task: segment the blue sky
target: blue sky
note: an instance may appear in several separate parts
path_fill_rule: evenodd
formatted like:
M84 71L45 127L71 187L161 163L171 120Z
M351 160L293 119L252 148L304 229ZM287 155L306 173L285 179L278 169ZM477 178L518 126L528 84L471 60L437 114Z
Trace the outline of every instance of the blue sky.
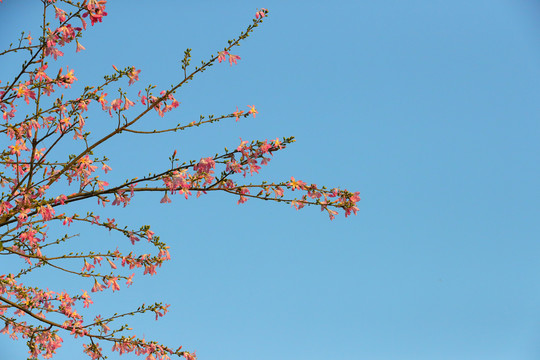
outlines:
M112 71L111 64L141 68L140 81L129 89L133 97L150 82L163 90L181 78L180 61L186 48L192 48L193 64L200 64L248 26L257 8L268 7L271 16L234 53L242 57L238 65L216 64L177 94L182 106L164 119L152 114L146 121L150 128L197 120L200 115L223 114L255 104L259 112L257 118L225 123L158 138L127 136L109 143L104 149L111 159L112 179L124 179L162 166L175 148L183 159L198 159L238 145L240 139L267 139L295 135L297 142L276 156L253 182L285 180L293 176L312 183L362 192L358 216L331 221L315 207L296 211L288 206L251 200L239 206L235 197L216 194L186 201L176 197L170 205L159 204L159 195L137 197L127 209L104 209L104 213L127 225L149 224L171 246L173 259L154 276L142 278L126 291L96 295L96 312L114 312L154 301L172 303L170 314L156 323L151 315L130 321L141 335L196 351L200 359L368 359L372 360L475 359L537 359L540 355L540 260L539 182L540 6L537 1L327 1L295 2L278 0L266 4L249 1L207 2L156 1L152 2L114 1L107 5L109 15L80 41L88 50L78 54L66 48L65 64L73 67L80 83L93 83ZM0 44L3 49L23 30L38 31L40 2L5 0L0 7ZM124 239L86 229L70 248L116 247ZM79 290L88 286L63 277L37 274L30 279L41 286ZM15 342L0 336L1 359L23 359L25 352L23 341ZM80 345L67 338L56 359L84 359ZM18 57L0 59L2 82L18 69ZM96 111L96 128L108 126L109 119ZM11 261L2 259L0 273L10 272ZM80 204L80 212L96 204Z

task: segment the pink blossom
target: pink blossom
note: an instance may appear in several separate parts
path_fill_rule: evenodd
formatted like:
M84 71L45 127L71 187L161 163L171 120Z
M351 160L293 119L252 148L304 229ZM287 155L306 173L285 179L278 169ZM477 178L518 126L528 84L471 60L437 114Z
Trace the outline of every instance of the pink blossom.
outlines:
M132 245L136 244L134 243L140 240L140 239L131 232L130 234L129 232L129 238L132 244Z
M103 291L104 290L104 286L103 286L96 281L98 280L95 280L95 283L91 290L93 292Z
M284 191L281 187L277 186L274 190L276 197L283 197L284 193Z
M82 50L86 50L84 46L81 45L78 41L77 39L76 42L76 52L80 52Z
M21 150L23 151L27 151L29 150L26 145L25 141L22 139L16 141L15 145L11 145L7 147L12 150L9 152L18 156L22 155L21 154Z
M132 283L133 285L133 278L135 274L134 273L128 277L126 281L126 286L129 287Z
M105 0L90 0L87 6L86 7L88 11L82 15L85 17L89 16L91 21L91 25L93 26L96 22L102 22L102 18L108 14L104 11L106 2Z
M27 82L25 83L21 83L17 89L17 93L16 97L19 98L24 95L24 99L27 104L29 104L29 98L35 100L35 92L28 89L27 86L31 82Z
M304 190L306 189L306 183L300 180L295 180L295 178L293 177L291 177L291 183L290 181L287 185L291 187L291 190L299 189Z
M330 220L333 220L338 213L337 211L333 210L326 208L328 209L326 209L329 214Z
M115 342L115 343L112 349L112 351L119 351L120 356L121 355L125 353L129 353L132 352L134 347L130 342L126 341L119 342L121 343Z
M158 309L154 310L154 311L156 315L155 319L158 320L159 317L163 317L169 310L167 309L171 306L169 305L164 305L166 306L162 306Z
M96 343L91 345L83 344L84 350L83 350L87 355L91 357L92 360L96 360L102 358L102 356L101 352L102 348L98 346L98 343Z
M48 66L47 64L44 64L42 67L38 68L36 72L34 77L36 81L41 81L41 80L45 81L50 80L49 76L45 73L45 70L47 70Z
M248 141L242 141L242 137L241 139L240 137L241 143L237 148L236 150L238 151L242 151L247 148Z
M250 193L249 189L247 188L241 188L240 190L240 194L241 194L240 198L237 203L238 204L244 203L249 199L243 195L245 195Z
M149 265L145 266L145 271L144 269L143 275L148 274L152 275L156 274L156 266L155 264L153 265Z
M159 257L165 260L170 260L170 255L168 250L166 249L170 248L168 246L164 249L160 249L158 256Z
M237 64L237 60L240 60L241 58L240 56L236 55L229 54L229 59L230 65L231 67L233 63L236 64Z
M141 103L144 105L146 105L146 103L147 97L143 95L142 97L141 94L141 90L140 92L139 90L138 95L141 99Z
M226 51L220 51L222 52L218 52L218 60L220 64L222 62L220 61L225 61L226 59L226 55L230 54Z
M232 114L235 115L236 121L240 120L239 119L239 116L243 114L244 112L245 111L240 111L239 113L238 108L239 107L236 107L236 111Z
M5 213L9 211L9 209L13 208L13 204L12 206L9 202L3 201L0 204L0 214L1 214Z
M58 75L59 79L61 79L62 83L63 83L65 88L68 88L74 82L78 80L74 75L74 71L73 69L69 70L67 74L65 76L61 76L62 70L62 68L61 68Z
M265 17L267 12L268 12L267 9L263 8L261 10L256 12L256 15L255 15L257 19L261 18L261 19Z
M211 169L215 168L215 162L212 157L209 157L205 158L201 158L200 162L195 165L193 169L199 173L208 173L212 170Z
M93 268L95 268L95 266L87 262L85 258L84 263L84 265L81 271L85 271L83 270L89 271Z
M43 217L41 218L45 221L51 220L54 217L55 213L54 209L49 205L44 205L46 206L42 206L38 209L38 213Z
M248 114L252 114L255 119L257 113L259 112L256 110L254 105L249 105L247 106L251 109L248 112Z
M98 185L98 187L100 190L104 190L105 186L108 186L109 184L108 182L97 180L97 176L96 178L96 181Z
M112 269L117 269L117 267L108 257L107 260L110 265Z
M160 199L160 203L170 203L172 202L168 196L167 192L165 192L165 194L161 200Z
M55 47L45 47L44 51L44 55L47 56L52 55L55 61L56 59L57 61L58 56L63 56L64 54L63 52L59 50Z
M128 84L131 85L136 81L140 80L138 75L141 71L142 70L137 70L133 68L128 74L129 79L130 79Z
M102 105L102 109L104 110L106 109L106 105L108 102L105 98L107 95L107 93L101 93L98 99L98 102Z
M123 109L125 110L130 109L128 108L135 105L135 103L131 101L126 97L125 98L125 103Z
M55 6L55 18L58 18L60 22L64 22L66 19L66 17L67 13L63 10Z
M84 300L84 308L88 308L93 302L87 292L88 291L83 290L83 294L81 296Z
M114 111L120 110L122 102L122 99L118 98L119 99L116 99L111 102L111 106L112 110L116 110Z
M120 288L117 282L118 280L118 278L117 277L113 277L108 279L108 286L111 287L112 287L113 291L120 290Z

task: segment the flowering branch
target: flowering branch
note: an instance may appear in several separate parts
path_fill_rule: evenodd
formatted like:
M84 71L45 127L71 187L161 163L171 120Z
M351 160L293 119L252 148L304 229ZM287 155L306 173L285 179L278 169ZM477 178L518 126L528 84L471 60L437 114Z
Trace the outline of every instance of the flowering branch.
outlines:
M27 50L29 57L12 81L0 86L0 110L5 123L0 124L0 133L9 143L0 153L0 163L5 167L0 173L0 186L8 189L0 195L0 255L20 257L27 266L9 274L0 274L0 319L6 324L0 332L16 339L20 336L27 340L31 359L52 357L61 345L65 334L86 339L83 351L93 359L106 358L99 342L113 343L112 351L146 356L148 360L168 360L172 355L194 360L196 354L135 337L128 325L115 326L118 319L148 312L154 313L156 321L167 313L169 305L158 303L107 317L98 316L89 322L84 316L85 310L94 302L86 290L76 295L27 286L20 282L27 275L43 267L57 270L87 282L90 293L111 289L113 293L133 283L136 269L152 277L164 262L170 260L169 247L146 225L132 229L118 225L114 218L101 219L99 215L89 212L83 215L73 212L73 204L93 199L103 206L127 206L135 195L142 192L163 192L160 203L170 203L174 197L180 195L187 199L195 193L200 196L213 192L223 192L238 197L238 204L254 199L290 204L298 210L308 205L320 206L333 219L340 208L346 216L358 211L359 193L333 188L319 187L294 178L277 183L244 184L234 180L240 174L245 178L258 173L263 165L267 165L275 152L284 149L295 141L293 137L251 142L240 139L240 144L232 150L225 148L223 153L181 163L176 151L169 158L170 166L155 173L111 185L105 178L111 169L106 156L94 157L104 143L125 133L152 135L179 131L216 123L226 119L255 118L258 113L254 105L248 105L248 111L238 110L224 115L201 117L198 121L151 130L135 129L152 110L162 117L181 106L175 94L197 75L215 64L228 61L230 65L237 64L241 57L230 52L250 35L269 13L266 9L257 10L252 23L225 47L189 72L191 49L187 49L181 62L184 79L155 94L156 86L150 85L135 98L120 88L117 95L108 97L110 84L126 79L129 87L137 82L141 71L131 67L120 69L113 65L114 72L97 85L85 87L78 97L64 100L63 94L51 101L52 94L69 88L77 79L73 68L61 67L56 75L50 73L48 61L56 61L64 55L60 48L75 42L76 52L86 50L79 40L87 27L86 19L90 20L92 26L101 22L107 16L105 0L85 0L81 2L43 0L43 21L38 45L32 45L32 37L23 33L16 46L10 45L0 56ZM53 254L52 251L79 235L68 232L73 223L79 227L92 226L118 234L134 246L145 240L155 252L138 254L132 251L111 250ZM95 106L114 120L114 126L92 142L87 124L89 109ZM65 230L65 235L54 240L46 240L52 226ZM52 11L59 24L57 28L51 29L47 20ZM24 116L18 114L19 107L32 105L34 109ZM72 154L56 150L60 147L74 150ZM142 105L136 116L127 115ZM99 272L106 263L111 271ZM81 26L74 26L73 21L81 21Z

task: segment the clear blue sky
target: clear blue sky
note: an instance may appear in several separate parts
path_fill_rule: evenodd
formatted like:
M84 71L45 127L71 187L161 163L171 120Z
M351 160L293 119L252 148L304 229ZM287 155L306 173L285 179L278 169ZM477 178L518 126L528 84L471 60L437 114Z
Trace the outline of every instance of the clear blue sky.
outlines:
M159 195L136 197L130 208L105 210L122 224L149 224L171 246L173 259L156 276L143 278L128 290L95 296L96 312L112 312L159 300L172 304L170 314L156 323L150 315L131 321L142 335L196 351L200 359L282 359L459 360L538 359L540 355L540 190L540 121L540 4L534 0L448 1L273 1L264 3L249 1L156 1L152 2L110 1L104 23L94 26L81 41L88 50L75 55L73 48L66 50L65 60L82 83L93 83L112 70L111 64L121 67L133 65L142 70L139 83L129 89L133 97L150 82L164 89L181 77L180 61L186 48L192 48L193 64L200 64L248 26L257 7L268 7L271 16L234 53L243 57L236 66L216 64L178 94L181 107L163 119L154 114L146 120L149 127L196 120L200 114L223 114L255 104L259 112L257 118L221 124L156 139L129 135L108 145L114 176L122 180L144 170L144 161L163 167L175 147L183 159L197 159L237 145L243 139L267 139L295 135L298 142L276 156L254 181L299 178L309 182L361 192L360 212L355 218L330 220L315 207L297 212L286 205L250 201L238 207L236 197L213 195L187 201L176 197L170 205L159 204ZM36 36L40 13L39 1L4 0L0 8L0 44L3 49L23 30L34 29ZM116 246L124 239L87 229L73 247ZM0 337L0 360L24 359L24 343ZM45 286L78 290L92 286L35 274L31 280ZM85 359L80 347L69 338L55 359ZM1 80L7 79L19 66L15 58L0 59ZM94 126L108 126L110 120L100 114ZM10 263L2 258L1 273L9 272Z

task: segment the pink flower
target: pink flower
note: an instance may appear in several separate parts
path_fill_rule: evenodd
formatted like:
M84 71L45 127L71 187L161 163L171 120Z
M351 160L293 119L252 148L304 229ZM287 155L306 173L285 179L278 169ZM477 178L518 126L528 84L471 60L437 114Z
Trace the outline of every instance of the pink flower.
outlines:
M124 353L128 353L133 351L133 346L130 342L124 341L120 342L122 343L115 342L114 347L113 345L112 351L119 351L120 356L121 355Z
M360 209L356 206L352 206L354 207L349 207L345 208L345 217L348 217L351 213L352 212L353 212L355 216L356 215L358 210Z
M128 84L131 85L136 81L140 80L139 79L138 75L141 71L142 70L137 70L133 68L129 74L128 72L128 76L130 79Z
M238 204L244 203L249 199L243 195L245 195L250 193L249 189L247 188L241 188L240 193L241 194L240 198L237 203Z
M4 201L0 203L0 214L1 214L5 213L9 211L9 209L13 208L13 206L8 202Z
M45 205L47 206L43 206L38 209L38 213L42 216L43 220L46 221L50 220L54 217L55 213L53 208L49 205Z
M62 56L65 54L52 45L49 46L47 46L44 50L44 55L46 56L50 56L51 54L56 61L58 56Z
M90 102L90 100L82 100L81 101L79 97L78 101L79 99L78 108L84 111L88 111L88 105ZM84 124L84 119L83 121L83 126Z
M9 152L12 154L17 154L17 156L20 156L21 154L21 150L26 151L28 151L29 150L26 145L24 140L23 139L17 140L15 145L11 145L7 147L12 150Z
M104 0L90 0L88 4L89 5L86 5L87 12L83 14L83 17L91 16L90 17L92 27L96 22L102 22L102 18L108 14L104 11L105 9L105 5L106 1Z
M119 97L118 99L116 99L111 102L111 106L114 111L119 110L121 107L122 101Z
M215 162L212 157L207 157L209 158L201 158L200 162L195 165L193 169L199 173L210 173L211 169L215 168Z
M94 303L93 302L87 292L83 290L83 294L81 296L84 300L84 308L88 308L90 304Z
M102 109L104 110L106 109L106 105L108 102L105 98L107 95L107 93L101 93L98 99L98 102L102 105Z
M300 180L295 180L295 178L293 177L291 177L291 183L290 181L287 185L291 187L291 190L299 189L304 190L306 189L306 183Z
M284 191L281 187L277 186L274 190L276 197L283 197L284 193Z
M327 208L326 210L327 210L329 214L330 220L333 220L338 213L337 211L333 210Z
M125 98L125 103L123 109L125 110L129 109L130 106L134 106L135 104L135 103L131 101L126 97Z
M242 137L241 139L240 137L241 143L237 148L236 150L238 151L242 151L247 147L248 141L242 141Z
M129 238L133 246L135 243L136 242L140 240L140 239L132 233L130 233L129 236Z
M256 15L255 15L257 19L261 18L261 19L265 17L268 11L267 9L263 8L261 10L256 12Z
M161 249L158 255L161 258L165 260L170 260L170 255L169 251L165 249Z
M95 280L95 283L91 290L93 292L103 291L104 290L104 286L103 286L96 281L98 280Z
M102 356L101 352L102 348L98 346L98 342L94 344L91 345L83 344L84 349L83 352L85 352L92 360L96 360L102 358Z
M273 147L279 149L283 149L284 147L281 143L279 139L280 138L276 138L273 142Z
M167 309L171 306L169 305L164 305L166 306L161 306L161 308L157 309L154 310L155 314L156 314L156 318L154 319L158 320L159 317L163 317L169 310Z
M257 113L259 112L256 110L254 105L249 105L247 106L251 109L248 112L248 114L252 114L255 119Z
M78 80L74 75L74 71L72 68L66 75L62 77L62 81L64 82L65 88L69 87L67 86ZM59 70L62 71L62 69ZM67 68L66 69L67 71Z
M232 114L235 115L236 121L240 120L239 119L239 116L243 114L245 112L243 111L238 111L238 107L236 107L236 111Z
M55 18L58 18L60 22L64 22L66 19L66 17L67 13L63 10L55 7Z
M76 48L76 52L80 52L81 50L85 50L85 47L81 45L78 41L79 40L76 40L76 44L77 44Z
M231 67L233 63L236 64L237 64L237 60L240 60L241 58L240 56L236 55L229 54L229 60Z
M29 103L29 98L35 100L35 92L28 89L27 86L31 82L27 82L23 84L21 83L18 88L16 97L19 98L24 95L24 99L28 105Z
M218 52L218 60L220 64L222 62L220 61L225 61L226 59L226 55L230 54L226 51L220 51L222 52Z
M112 269L117 269L117 267L108 257L107 260L110 265Z
M133 278L135 274L133 273L132 275L128 277L126 281L126 285L129 287L132 283L133 285Z
M165 194L161 200L160 199L160 203L170 203L172 202L168 196L167 192L165 192Z
M145 266L145 271L144 269L143 275L148 274L152 275L156 274L156 266L155 264L153 265L149 265Z
M120 288L117 282L118 278L117 277L113 277L108 279L108 286L111 287L112 287L113 291L120 290Z
M45 81L50 79L46 73L44 72L47 70L48 66L47 64L44 64L42 67L38 68L35 74L35 80L38 81L43 80Z
M81 271L85 271L83 270L89 271L93 268L95 268L95 266L89 263L85 260L84 261L84 265Z

